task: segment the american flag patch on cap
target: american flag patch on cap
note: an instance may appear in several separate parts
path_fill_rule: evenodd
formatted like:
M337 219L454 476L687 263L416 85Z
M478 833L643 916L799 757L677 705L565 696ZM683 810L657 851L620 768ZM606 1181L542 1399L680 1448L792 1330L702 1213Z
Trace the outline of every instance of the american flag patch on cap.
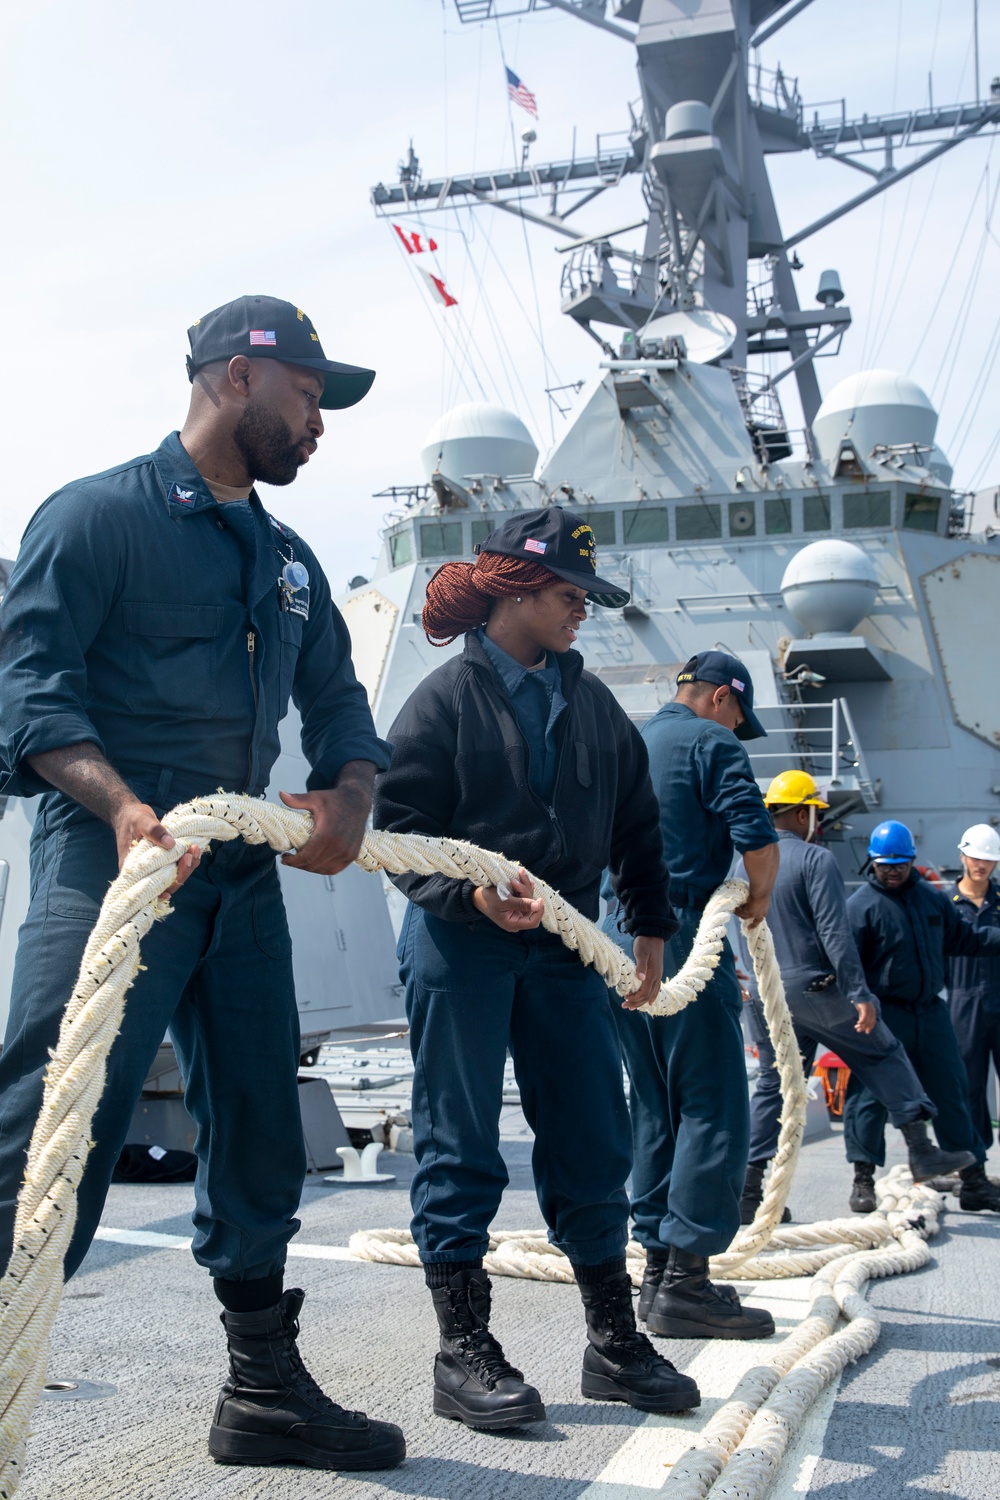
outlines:
M731 681L732 686L737 692L741 692L745 691L745 683L734 677Z
M255 330L251 330L249 334L250 346L276 346L276 336L274 331Z
M528 538L524 544L524 550L540 554L545 554L548 543L533 539Z

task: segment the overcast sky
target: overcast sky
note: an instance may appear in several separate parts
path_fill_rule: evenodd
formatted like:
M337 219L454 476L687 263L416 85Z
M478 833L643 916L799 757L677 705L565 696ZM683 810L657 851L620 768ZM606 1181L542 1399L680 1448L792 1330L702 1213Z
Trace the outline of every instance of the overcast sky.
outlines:
M509 165L514 150L496 25L462 26L451 0L174 0L157 5L111 0L11 0L0 22L6 70L2 108L4 343L3 379L8 451L0 516L0 553L11 556L30 513L58 485L154 447L186 412L185 331L195 317L246 291L283 296L308 310L330 355L378 368L373 394L356 410L332 415L320 451L291 490L264 497L315 545L338 590L352 573L370 574L387 505L371 492L422 478L418 450L444 406L485 396L517 409L544 448L562 423L543 390L587 376L601 353L559 310L557 239L488 208L429 219L458 309L431 306L390 227L368 204L372 183L391 180L411 137L427 174ZM819 363L821 388L873 363L910 372L940 407L939 440L956 465L956 485L1000 480L1000 450L980 475L997 430L997 372L991 362L1000 344L1000 214L986 218L1000 179L1000 150L987 140L969 142L801 246L800 301L811 305L821 270L837 267L855 318L838 360ZM817 0L763 49L762 61L798 78L806 102L847 99L848 116L925 104L931 71L936 103L973 99L972 0ZM592 148L594 135L627 127L626 101L637 97L633 48L570 17L550 11L502 24L506 58L540 101L534 159L556 159ZM770 161L780 214L789 233L865 185L859 173L802 155ZM634 182L580 211L587 231L615 228L636 216ZM980 0L981 88L1000 70L1000 2ZM515 111L517 132L532 122Z

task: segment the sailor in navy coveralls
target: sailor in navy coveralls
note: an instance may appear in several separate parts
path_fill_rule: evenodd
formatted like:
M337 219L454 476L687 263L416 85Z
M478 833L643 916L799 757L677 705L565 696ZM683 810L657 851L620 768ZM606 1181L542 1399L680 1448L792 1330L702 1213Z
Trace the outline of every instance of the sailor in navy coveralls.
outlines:
M732 950L727 941L712 977L696 1001L674 1016L658 1017L614 1009L631 1084L630 1104L634 1147L632 1206L635 1238L646 1248L647 1266L638 1309L650 1332L667 1337L750 1338L774 1333L773 1319L766 1310L743 1307L731 1289L715 1286L707 1279L707 1258L726 1249L740 1226L740 1199L747 1162L749 1115L741 1018L742 1003ZM653 786L659 800L660 824L680 931L666 946L666 972L676 974L688 956L708 897L729 874L736 849L743 855L750 883L750 897L738 914L754 924L765 917L778 861L776 835L741 741L765 734L753 710L753 686L745 665L725 652L709 651L692 658L679 673L677 700L664 706L643 728ZM618 903L611 902L604 928L625 948L630 940L620 929Z
M330 875L353 860L363 835L374 771L389 763L351 664L349 636L315 555L293 530L264 512L253 483L289 484L325 430L320 409L351 406L368 392L374 372L327 360L309 318L289 302L246 296L202 318L190 330L191 407L185 425L154 452L68 486L45 502L29 523L0 613L0 749L6 794L41 795L31 842L31 901L19 942L0 1076L0 1265L6 1265L27 1144L40 1108L44 1071L86 942L109 884L135 839L174 843L158 819L169 807L218 788L261 796L279 751L278 726L292 698L302 715L302 746L311 768L305 794L284 797L316 817L314 837L288 865ZM198 1130L194 1256L213 1276L230 1345L231 1370L209 1439L212 1453L224 1462L297 1462L324 1468L384 1467L399 1462L406 1449L399 1429L338 1408L324 1396L293 1353L301 1291L283 1291L283 1267L306 1169L297 1088L299 1033L289 935L272 850L235 841L182 857L170 918L151 929L110 1060L65 1270L71 1276L88 1251L146 1074L168 1027Z
M507 1360L490 1327L490 1283L482 1262L508 1173L498 1144L504 1065L510 1051L526 1117L535 1134L532 1162L538 1199L552 1242L571 1260L586 1310L588 1337L582 1380L583 1395L626 1402L644 1411L677 1411L699 1403L695 1382L674 1370L635 1328L630 1279L625 1267L630 1139L619 1049L602 979L541 925L542 906L524 869L506 889L416 874L392 877L410 901L398 945L414 1061L412 1226L442 1335L434 1372L434 1410L474 1428L502 1429L544 1419L542 1397ZM571 648L591 603L621 608L630 595L597 576L593 531L586 521L556 507L515 513L482 544L476 564L446 563L429 582L422 626L433 644L445 645L465 634L465 649L424 679L406 701L391 729L392 765L376 784L374 826L397 832L454 837L503 852L552 885L591 919L598 915L601 874L608 865L629 932L634 933L643 1002L658 993L664 941L675 929L644 743L613 696Z
M832 852L814 841L819 829L818 810L828 808L811 776L800 770L787 770L774 777L764 798L778 835L780 863L771 898L768 920L804 1069L808 1076L818 1042L830 1047L882 1104L908 1144L910 1171L919 1182L976 1164L972 1152L944 1153L929 1140L926 1124L938 1111L920 1083L901 1042L880 1018L879 1002L868 987L848 920L844 882ZM782 1099L775 1059L743 932L737 935L738 952L748 976L749 1002L745 1013L761 1065L751 1105L751 1135L748 1170L741 1206L742 1221L750 1223L763 1196L763 1173L777 1146ZM862 1190L872 1201L851 1205L864 1212L875 1207L873 1181Z
M868 984L881 1002L883 1020L902 1042L929 1097L939 1110L934 1129L943 1150L973 1152L977 1164L961 1170L960 1207L972 1210L1000 1211L1000 1189L985 1174L986 1145L976 1132L969 1109L967 1079L947 1006L941 998L947 975L947 961L956 957L1000 957L1000 928L964 922L951 899L914 868L916 848L909 828L892 819L875 828L868 843L872 866L865 884L848 898L847 911ZM884 1162L885 1107L852 1074L844 1112L845 1146L855 1169Z
M987 1149L993 1142L992 1112L996 1107L996 1098L987 1099L987 1086L990 1061L1000 1075L1000 956L975 957L957 954L949 958L947 978L949 1012L968 1077L971 1113L977 1132ZM954 909L973 929L1000 928L1000 886L994 878L1000 854L1000 837L993 826L983 823L967 830L959 844L964 874L951 892Z

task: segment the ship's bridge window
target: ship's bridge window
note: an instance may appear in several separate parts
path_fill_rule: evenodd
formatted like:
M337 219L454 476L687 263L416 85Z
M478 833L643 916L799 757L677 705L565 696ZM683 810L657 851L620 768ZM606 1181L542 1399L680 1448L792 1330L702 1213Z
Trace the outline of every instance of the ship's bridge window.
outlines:
M729 503L728 511L729 529L732 538L756 535L756 508L751 500L742 500Z
M392 567L397 568L408 564L413 560L412 547L412 533L407 530L392 535L389 540L390 552Z
M581 516L591 527L594 535L595 543L599 546L613 546L616 541L616 514L614 510L603 510L585 510L578 512Z
M941 501L939 496L928 494L913 493L905 495L903 521L903 529L937 532Z
M496 527L495 522L488 520L478 520L472 522L471 531L472 548L474 553L477 546L483 543Z
M808 531L827 531L831 529L831 502L829 496L821 493L811 493L804 496L803 501L803 530Z
M843 528L889 527L891 523L891 496L889 491L875 491L871 492L846 492L843 497Z
M463 554L462 524L459 520L451 522L430 522L420 524L420 556L424 558L459 557Z
M678 505L676 509L676 533L678 541L720 538L722 534L721 515L721 505L714 503L700 503L696 505Z
M639 545L647 543L660 543L669 541L669 511L666 507L644 506L639 508L623 510L623 540L626 545Z
M786 497L765 498L764 508L765 531L767 535L783 535L792 533L792 511L790 498Z

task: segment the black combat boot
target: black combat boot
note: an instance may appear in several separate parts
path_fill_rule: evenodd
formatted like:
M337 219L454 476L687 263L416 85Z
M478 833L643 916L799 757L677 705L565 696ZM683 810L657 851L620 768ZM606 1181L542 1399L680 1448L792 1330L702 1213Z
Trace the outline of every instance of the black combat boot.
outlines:
M231 1464L297 1464L318 1469L351 1470L388 1469L401 1463L407 1451L402 1431L394 1424L370 1420L361 1412L343 1410L325 1395L305 1367L297 1348L298 1316L305 1296L301 1290L291 1288L269 1309L246 1313L224 1311L221 1315L229 1346L230 1374L221 1391L209 1437L209 1451L217 1462Z
M668 1254L667 1250L658 1251L646 1249L646 1261L636 1309L637 1320L645 1321L653 1302L663 1276Z
M946 1177L965 1168L975 1167L976 1159L973 1153L967 1151L947 1152L938 1148L929 1138L926 1121L918 1120L899 1127L908 1148L909 1168L915 1182L924 1182L937 1176Z
M986 1210L1000 1213L1000 1188L988 1177L981 1163L960 1171L961 1185L959 1193L959 1204L962 1209L976 1212Z
M433 1408L436 1414L465 1423L468 1427L490 1430L509 1429L545 1420L545 1409L538 1391L524 1381L522 1373L509 1364L499 1343L489 1331L491 1296L489 1276L483 1269L457 1272L445 1287L430 1289L441 1332L440 1350L435 1359Z
M874 1187L874 1164L857 1161L854 1165L854 1178L848 1205L852 1211L858 1213L866 1213L875 1212L877 1205Z
M740 1203L740 1223L745 1226L752 1223L764 1196L763 1181L767 1164L758 1164L750 1163L747 1167L744 1185ZM793 1216L787 1206L782 1211L781 1223L790 1223Z
M769 1311L744 1307L731 1287L715 1285L708 1279L708 1259L672 1246L662 1281L647 1319L648 1332L662 1337L744 1339L768 1337L776 1330Z
M583 1359L582 1394L590 1399L625 1402L639 1410L658 1413L684 1411L700 1405L700 1393L694 1380L678 1372L670 1362L658 1354L646 1336L637 1331L633 1309L631 1281L625 1270L595 1284L579 1286L585 1309L589 1342Z

